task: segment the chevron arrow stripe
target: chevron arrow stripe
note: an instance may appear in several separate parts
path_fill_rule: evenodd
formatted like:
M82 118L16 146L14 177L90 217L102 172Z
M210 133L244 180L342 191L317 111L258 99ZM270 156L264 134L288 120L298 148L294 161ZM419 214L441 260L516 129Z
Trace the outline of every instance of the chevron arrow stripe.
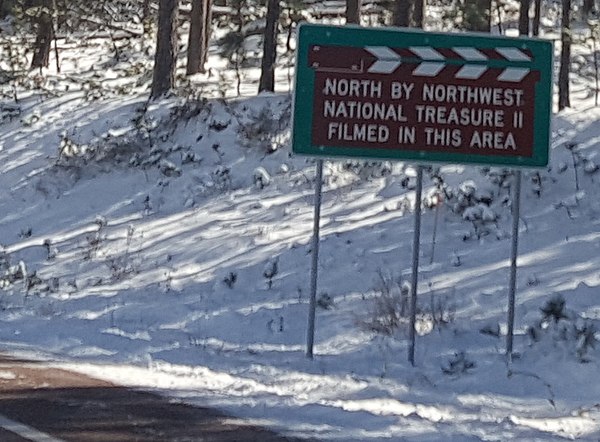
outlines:
M475 48L469 47L452 47L452 51L456 53L464 59L468 61L487 61L489 58L484 54Z
M494 50L501 55L506 59L510 61L521 62L526 62L531 61L531 57L524 52L516 48L497 48Z
M530 71L530 69L524 68L520 68L514 67L516 68L507 68L496 78L500 81L509 82L519 82L523 80Z
M389 74L395 71L401 64L401 56L387 47L366 47L365 49L377 58L377 60L367 71L371 73L376 73Z
M415 54L420 58L424 60L431 61L445 60L446 58L440 53L434 49L430 47L409 47L409 50Z
M412 75L418 77L436 77L448 66L447 61L452 60L455 66L460 68L453 75L455 79L468 80L477 80L492 69L486 63L492 60L496 60L500 57L505 60L513 62L531 62L532 58L526 51L512 47L489 48L482 50L477 48L460 46L444 49L444 54L434 47L426 46L413 46L402 49L397 52L389 47L383 46L369 46L363 48L376 59L367 69L367 73L380 74L393 74L403 63L407 62L413 65L418 65L412 70ZM496 78L498 82L519 83L532 71L526 67L507 67L502 69L494 68L496 72L500 71ZM456 62L464 62L457 66Z
M465 65L456 73L455 77L461 79L467 79L474 80L480 78L488 69L488 67L484 65Z
M427 62L422 63L412 72L414 76L435 77L441 71L443 70L446 65L443 63Z

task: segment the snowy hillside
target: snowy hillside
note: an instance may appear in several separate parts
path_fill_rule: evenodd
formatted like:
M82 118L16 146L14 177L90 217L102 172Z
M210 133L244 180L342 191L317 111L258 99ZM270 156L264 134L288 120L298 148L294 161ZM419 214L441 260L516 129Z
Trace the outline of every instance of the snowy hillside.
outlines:
M575 59L573 108L554 117L550 166L545 170L524 170L516 317L515 358L511 367L506 367L505 340L511 215L510 170L441 164L426 170L415 368L407 362L408 320L405 295L410 276L415 168L403 163L326 162L325 175L315 360L305 358L315 166L313 160L292 157L289 145L291 98L286 92L255 97L195 99L173 97L148 104L146 89L128 81L125 65L106 69L102 59L89 61L98 83L73 82L68 71L50 76L42 89L23 95L18 104L3 99L0 138L0 334L3 351L31 357L121 383L155 391L183 401L217 407L287 434L323 440L356 441L395 440L599 440L600 430L598 328L600 324L600 201L597 197L600 184L600 108L594 106L589 70L589 50L581 46ZM96 54L89 47L86 53L68 51L62 63L85 64ZM279 91L287 89L287 73L283 69ZM125 95L107 92L126 85Z

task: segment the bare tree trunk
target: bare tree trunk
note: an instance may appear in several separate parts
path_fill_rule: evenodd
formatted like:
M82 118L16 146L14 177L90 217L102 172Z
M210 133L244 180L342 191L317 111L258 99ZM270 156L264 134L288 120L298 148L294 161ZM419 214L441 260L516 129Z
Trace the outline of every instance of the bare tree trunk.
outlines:
M178 8L178 0L159 0L159 11L157 40L154 64L152 85L151 90L151 98L156 98L164 94L174 87L175 78L177 42L176 24Z
M52 6L52 0L42 0L39 4L41 8L37 20L37 28L36 39L34 45L34 52L31 65L31 69L38 68L48 67L52 41L54 38L54 28L51 10Z
M205 33L204 26L205 24L206 0L193 0L192 5L190 21L190 28L188 38L187 61L186 74L191 75L205 71L203 62L205 58L203 53L206 49L207 43L205 40Z
M346 23L360 24L360 16L361 0L346 0L346 14L345 12L346 19Z
M595 6L595 0L584 0L583 3L583 12L586 17L592 12Z
M55 61L57 73L61 73L60 65L59 52L57 38L57 29L58 23L55 24L53 20L52 22L52 31L54 43L55 59ZM52 0L52 4L53 12L56 17L57 14L57 7L56 0Z
M518 30L519 28L519 34L525 36L529 36L529 18L530 0L520 0L519 23Z
M275 65L276 59L278 22L280 14L279 0L268 0L266 23L264 38L263 58L261 64L261 74L258 92L267 91L274 91L274 85L275 81L274 76Z
M539 34L540 25L541 13L541 0L534 0L534 14L532 26L532 35L534 36L538 36Z
M410 27L410 13L412 4L412 0L396 0L393 21L394 26L403 27Z
M558 84L559 90L559 101L558 105L560 111L567 107L570 107L569 78L571 51L571 22L570 18L571 0L562 0L562 23L561 40L562 46L560 58L560 63Z
M208 60L208 49L212 31L212 12L213 0L204 0L204 49L202 53L203 56L202 61L202 66L204 66Z

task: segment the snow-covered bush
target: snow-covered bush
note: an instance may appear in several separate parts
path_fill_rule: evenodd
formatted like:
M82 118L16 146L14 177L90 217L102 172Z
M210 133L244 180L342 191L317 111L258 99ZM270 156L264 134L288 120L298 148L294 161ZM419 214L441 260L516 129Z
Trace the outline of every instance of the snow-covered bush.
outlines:
M453 212L472 224L473 229L472 234L465 235L465 240L473 236L478 239L491 233L496 233L499 238L498 214L492 206L495 201L495 192L490 189L478 189L476 185L473 181L469 180L462 183L457 189L450 193L451 197L448 202Z
M392 173L392 163L388 161L371 161L353 160L343 161L342 166L343 170L351 172L361 179L366 180L373 178L379 178L387 176Z
M264 167L259 167L254 170L253 179L254 184L258 189L262 189L270 185L271 181L271 177Z
M249 116L247 121L240 123L239 134L239 138L242 143L249 147L257 146L267 154L273 153L289 142L290 133L289 128L291 117L291 100L287 98L278 106L274 106L266 105L257 112Z
M564 352L573 356L580 362L589 362L598 339L598 328L597 321L585 318L573 311L566 308L566 300L560 295L555 295L540 308L541 318L533 325L528 328L528 335L531 342L531 346L539 348L546 353L560 351Z
M466 373L470 370L476 367L476 363L468 358L465 352L459 352L454 354L454 355L446 364L441 367L443 373L447 375L456 376L461 375Z

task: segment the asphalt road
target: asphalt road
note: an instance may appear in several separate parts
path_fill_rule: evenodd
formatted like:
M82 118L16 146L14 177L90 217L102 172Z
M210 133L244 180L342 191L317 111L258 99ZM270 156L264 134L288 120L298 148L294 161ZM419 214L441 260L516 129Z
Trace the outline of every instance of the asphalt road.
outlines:
M30 441L39 442L110 442L133 441L153 442L216 441L256 441L265 442L294 441L259 427L248 425L244 421L226 416L214 410L175 403L157 395L125 388L79 374L58 369L49 369L33 362L0 357L0 442Z

